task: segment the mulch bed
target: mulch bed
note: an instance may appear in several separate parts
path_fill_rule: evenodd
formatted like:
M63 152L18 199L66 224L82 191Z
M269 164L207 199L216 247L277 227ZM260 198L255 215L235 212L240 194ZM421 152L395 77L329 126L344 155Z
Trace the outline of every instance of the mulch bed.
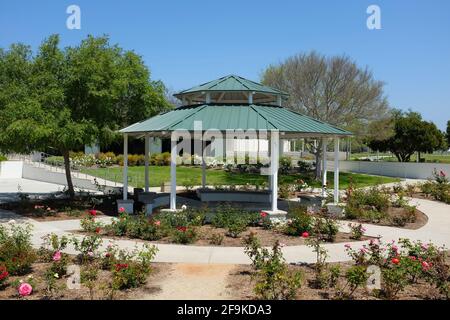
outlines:
M255 280L251 278L255 271L248 265L237 265L235 269L230 273L227 280L228 284L228 289L236 295L234 298L245 300L255 299L255 295L253 291ZM304 276L301 287L298 291L297 300L327 300L335 298L335 289L318 289L315 284L315 278L313 265L290 265L291 270L300 270ZM442 299L437 290L429 284L420 280L417 284L407 286L405 290L398 295L398 300L419 300ZM355 291L353 299L358 300L380 300L384 298L378 297L370 293L364 288L360 288ZM344 263L334 263L329 265L334 265L339 264L341 267L341 274L344 274L346 269L353 265L349 262ZM340 282L345 284L345 279L341 276Z
M185 245L196 246L211 246L234 247L241 247L245 246L243 241L246 236L253 232L261 242L261 245L269 247L274 245L277 240L281 243L287 246L304 245L306 244L305 239L300 236L291 236L272 230L267 230L260 227L250 227L236 238L231 237L226 235L226 230L222 228L216 228L210 225L205 225L198 227L198 238L194 243ZM115 240L132 240L140 242L167 244L175 244L169 235L168 236L158 240L150 241L122 236L116 236L100 233L102 237ZM375 239L375 237L364 236L361 240L357 240L351 239L349 233L338 232L333 243L345 243ZM211 242L213 235L223 235L223 240L221 244ZM85 231L72 231L73 233L82 234L87 234Z

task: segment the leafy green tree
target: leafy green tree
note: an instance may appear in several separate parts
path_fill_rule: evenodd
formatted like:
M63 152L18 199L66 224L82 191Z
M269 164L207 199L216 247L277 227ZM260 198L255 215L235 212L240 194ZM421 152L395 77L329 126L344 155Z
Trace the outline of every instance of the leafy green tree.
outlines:
M41 44L36 55L32 54L30 47L22 44L14 44L7 50L0 49L0 149L6 152L16 152L23 153L37 150L52 149L63 155L68 186L69 196L74 197L74 190L70 172L69 152L84 145L98 141L104 146L118 137L117 129L151 116L170 107L164 97L165 88L162 82L150 81L150 72L143 62L141 57L130 51L125 51L116 45L110 45L108 37L94 37L90 36L75 47L59 48L59 35L52 35Z
M450 147L450 119L447 123L446 136L447 143L447 147Z
M424 121L419 113L410 111L406 113L397 110L393 112L392 123L385 123L385 130L393 130L389 137L380 139L374 136L370 137L368 143L369 147L375 150L382 151L390 151L396 156L399 162L409 162L412 155L416 152L430 153L445 148L444 137L443 133L438 129L434 123Z

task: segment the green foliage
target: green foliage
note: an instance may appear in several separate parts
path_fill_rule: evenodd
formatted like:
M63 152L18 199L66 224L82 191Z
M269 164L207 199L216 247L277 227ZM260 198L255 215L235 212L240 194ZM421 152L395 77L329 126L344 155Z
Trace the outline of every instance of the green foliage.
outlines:
M432 153L433 151L443 149L445 148L444 134L438 129L434 123L428 122L423 120L420 114L410 111L406 113L397 110L393 115L393 135L385 139L373 139L369 141L369 147L374 150L383 151L389 151L396 155L399 162L409 162L412 155L416 152Z
M197 228L195 227L190 227L180 226L173 229L172 228L171 235L172 240L174 243L183 244L190 244L196 241L196 240L198 236Z
M227 205L218 208L211 221L212 225L217 228L223 228L227 229L227 235L235 238L237 237L250 226L255 226L259 225L266 220L260 213L256 212L251 212L240 209Z
M79 252L79 259L83 265L91 262L97 258L98 258L99 254L98 250L103 242L103 241L99 235L95 234L93 235L89 235L82 238L81 240L74 236L71 240L75 248L75 250Z
M305 207L301 206L294 206L290 208L289 207L287 219L288 217L287 223L283 231L285 234L293 236L300 236L304 232L311 232L313 220L312 216L308 214Z
M390 202L390 195L386 190L377 187L373 187L368 190L366 189L357 189L355 190L351 189L347 190L347 205L345 210L345 214L348 219L360 219L372 222L378 222L387 216L386 212L391 203Z
M257 271L255 275L256 281L254 290L258 299L269 300L286 300L295 299L298 290L301 286L303 276L301 272L297 271L291 271L285 261L282 254L280 244L277 240L271 250L261 247L260 243L255 234L251 233L243 242L246 244L245 251L252 261L252 264Z
M31 243L31 232L32 226L29 224L14 224L4 225L0 225L0 265L2 265L6 268L10 275L22 275L28 273L31 269L32 263L35 263L37 257Z
M337 288L337 299L349 299L353 298L353 295L357 288L362 287L365 285L370 275L366 272L366 267L357 265L351 267L346 271L345 276L346 282L344 286Z
M89 36L77 46L61 49L59 35L53 35L44 40L34 56L29 46L14 43L8 50L0 51L0 148L7 152L29 152L35 150L46 150L50 148L58 151L64 156L65 164L69 165L69 151L99 140L104 146L116 138L118 129L151 116L169 107L164 97L164 87L161 82L150 81L150 74L141 57L131 51L125 51L118 46L110 44L107 36L97 37ZM68 174L69 191L73 196L73 188Z
M364 233L367 230L360 224L355 224L349 223L348 225L350 228L350 233L351 233L350 237L351 239L359 241L363 237Z

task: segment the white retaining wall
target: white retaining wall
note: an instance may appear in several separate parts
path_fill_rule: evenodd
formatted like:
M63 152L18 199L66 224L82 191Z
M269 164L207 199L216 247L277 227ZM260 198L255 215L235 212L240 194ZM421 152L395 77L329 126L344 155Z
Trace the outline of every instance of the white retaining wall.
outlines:
M0 178L7 178L11 179L18 178L22 178L22 175L23 161L3 161L1 162L0 163Z
M427 179L432 177L433 170L442 171L449 175L450 175L450 164L434 163L415 163L385 162L355 161L340 161L340 171L369 174L374 175L379 175L404 178L417 179ZM334 162L327 162L329 170L333 170Z

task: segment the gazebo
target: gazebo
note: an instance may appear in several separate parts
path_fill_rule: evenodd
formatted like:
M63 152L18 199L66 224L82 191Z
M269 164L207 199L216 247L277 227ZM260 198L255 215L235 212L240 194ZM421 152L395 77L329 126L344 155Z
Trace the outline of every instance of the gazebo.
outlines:
M270 163L269 178L270 200L271 205L266 212L276 215L279 211L277 206L278 192L278 168L280 139L297 139L306 138L323 139L323 152L326 153L329 139L334 139L334 203L339 203L339 138L351 136L350 132L336 127L332 125L292 111L282 106L288 97L287 93L235 75L229 75L180 92L173 95L182 101L182 106L129 126L121 130L124 141L123 200L118 200L118 206L132 212L133 200L128 199L128 136L145 137L145 192L149 192L149 151L150 137L171 138L170 201L170 211L176 211L176 172L177 158L179 154L180 136L184 140L188 138L201 141L200 156L202 160L202 186L206 187L206 172L205 151L206 141L221 134L226 145L226 153L230 154L230 140L248 137L255 132L257 139L269 140ZM327 158L323 156L323 185L325 189L327 175ZM234 156L226 160L234 161Z

